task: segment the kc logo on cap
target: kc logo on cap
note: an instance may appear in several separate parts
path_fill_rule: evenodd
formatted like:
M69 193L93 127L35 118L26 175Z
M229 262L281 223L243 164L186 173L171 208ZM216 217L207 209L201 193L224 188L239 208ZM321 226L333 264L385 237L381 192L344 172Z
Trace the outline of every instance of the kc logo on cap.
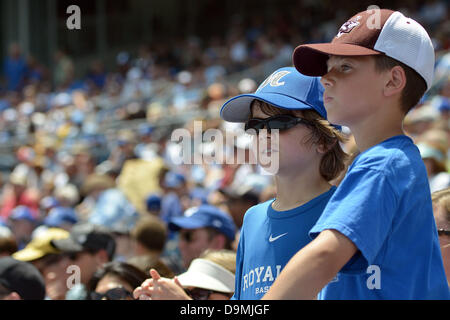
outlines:
M262 83L261 84L256 91L257 93L269 84L273 87L283 86L285 83L284 81L282 82L279 81L285 76L291 72L289 71L283 70L285 71L279 71L272 74Z

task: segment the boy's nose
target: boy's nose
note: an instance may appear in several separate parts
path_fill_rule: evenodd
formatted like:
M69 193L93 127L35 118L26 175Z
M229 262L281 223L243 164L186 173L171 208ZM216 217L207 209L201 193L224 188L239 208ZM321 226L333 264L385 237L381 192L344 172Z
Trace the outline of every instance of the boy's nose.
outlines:
M324 87L328 87L332 85L331 72L329 72L327 73L321 77L320 81L321 83Z

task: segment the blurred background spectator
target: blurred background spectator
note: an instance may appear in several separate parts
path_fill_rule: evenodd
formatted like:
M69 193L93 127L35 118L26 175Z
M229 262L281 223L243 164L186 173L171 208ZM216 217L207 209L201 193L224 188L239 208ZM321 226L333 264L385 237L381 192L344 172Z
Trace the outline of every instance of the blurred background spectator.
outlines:
M52 244L52 240L65 239L69 237L69 232L63 229L57 228L48 228L37 232L33 233L33 238L24 249L17 251L12 255L15 259L33 264L39 271L43 277L45 282L46 299L53 300L64 300L67 290L68 292L67 281L68 277L67 268L73 263L69 256L58 249Z
M90 300L133 300L132 292L137 287L146 279L147 275L139 269L131 265L124 262L109 262L99 268L92 277L87 286Z
M17 260L11 257L0 258L0 300L43 300L45 297L45 288L44 281L41 274L39 272L32 264Z
M433 210L439 237L440 246L444 264L444 267L449 285L450 285L450 187L442 190L432 193Z

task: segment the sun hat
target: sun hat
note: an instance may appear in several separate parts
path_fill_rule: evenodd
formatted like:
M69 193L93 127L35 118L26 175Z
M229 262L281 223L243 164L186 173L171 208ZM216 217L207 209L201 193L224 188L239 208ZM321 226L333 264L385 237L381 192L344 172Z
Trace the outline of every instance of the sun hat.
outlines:
M178 278L183 287L194 287L226 293L233 293L235 289L235 275L223 267L211 261L205 259L197 258L192 261L187 271L179 275Z

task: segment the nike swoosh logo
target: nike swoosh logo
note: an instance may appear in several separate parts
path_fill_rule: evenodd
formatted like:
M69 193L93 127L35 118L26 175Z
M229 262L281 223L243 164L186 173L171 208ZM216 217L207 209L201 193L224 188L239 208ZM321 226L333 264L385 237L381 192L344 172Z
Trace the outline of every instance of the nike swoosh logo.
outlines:
M269 242L273 242L282 237L286 235L287 233L286 231L286 233L278 235L279 236L273 237L272 238L272 233L269 238Z

